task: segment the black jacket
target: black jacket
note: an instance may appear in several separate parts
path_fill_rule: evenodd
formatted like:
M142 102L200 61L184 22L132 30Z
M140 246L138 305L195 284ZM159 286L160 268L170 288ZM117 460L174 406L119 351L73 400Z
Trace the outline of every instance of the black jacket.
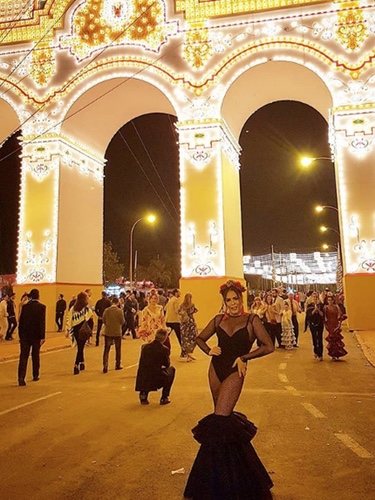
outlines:
M67 303L66 302L64 299L59 299L56 303L56 313L64 313L67 307Z
M136 391L153 391L162 387L165 379L165 373L162 367L169 367L170 363L169 352L168 348L155 339L153 342L142 346L136 381Z
M22 307L19 323L19 336L21 340L32 341L41 339L45 339L45 328L46 306L38 301L36 300L31 300Z

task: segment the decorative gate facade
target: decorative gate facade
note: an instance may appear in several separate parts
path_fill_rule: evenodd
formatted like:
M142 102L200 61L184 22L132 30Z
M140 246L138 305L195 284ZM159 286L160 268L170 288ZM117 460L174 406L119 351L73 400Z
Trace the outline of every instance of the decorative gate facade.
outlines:
M306 0L55 0L29 2L0 0L0 141L4 141L11 133L20 130L22 166L17 279L20 290L31 285L41 288L44 302L54 305L58 293L69 295L88 287L98 291L102 285L103 191L104 153L113 135L128 121L145 113L162 112L176 115L179 138L181 197L181 289L192 292L201 309L200 324L217 309L217 286L228 277L243 279L239 170L239 134L248 117L263 105L279 100L301 101L317 109L328 121L333 163L336 173L345 287L350 329L375 329L375 317L372 312L375 293L375 163L374 140L375 116L374 74L375 4L370 1L313 2ZM49 324L53 323L51 306Z

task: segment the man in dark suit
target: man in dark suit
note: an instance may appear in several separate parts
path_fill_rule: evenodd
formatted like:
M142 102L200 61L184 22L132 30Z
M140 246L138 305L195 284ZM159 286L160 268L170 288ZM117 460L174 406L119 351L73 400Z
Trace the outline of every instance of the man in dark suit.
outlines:
M39 381L40 355L40 347L45 341L45 326L46 306L39 302L39 291L36 289L32 289L29 294L29 301L23 306L19 320L20 354L18 370L18 382L21 387L26 385L25 379L27 367L28 359L31 350L32 355L33 381Z
M63 328L64 316L67 305L63 295L61 293L56 303L56 310L55 321L58 328L58 332L62 332Z
M170 365L169 350L163 344L169 333L164 329L158 329L155 335L155 340L148 344L143 345L140 358L136 381L136 386L135 390L140 392L139 396L141 404L145 405L149 404L148 397L148 392L157 390L162 387L162 393L160 401L160 405L165 405L170 403L169 395L175 376L175 368Z

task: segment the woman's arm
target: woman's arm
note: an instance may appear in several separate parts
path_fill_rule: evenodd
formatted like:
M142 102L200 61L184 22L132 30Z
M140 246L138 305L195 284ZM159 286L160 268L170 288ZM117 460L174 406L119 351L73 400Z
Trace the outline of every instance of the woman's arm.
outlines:
M216 317L214 317L196 338L196 342L200 349L209 355L221 355L221 349L217 346L210 348L206 342L206 341L216 333Z
M257 339L260 341L261 345L257 349L253 350L247 354L240 357L241 361L245 362L249 360L267 355L274 351L274 346L270 337L258 316L254 316L252 320L248 326L248 330L250 335L252 334L251 330L249 331L252 325L252 329Z

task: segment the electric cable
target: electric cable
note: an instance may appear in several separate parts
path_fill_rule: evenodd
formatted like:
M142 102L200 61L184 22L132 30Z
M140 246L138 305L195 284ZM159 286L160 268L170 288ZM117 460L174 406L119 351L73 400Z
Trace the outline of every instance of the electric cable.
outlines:
M33 0L27 0L23 9L21 6L21 9L15 19L11 20L9 20L9 24L13 22L12 26L8 27L3 35L0 39L0 45L2 42L8 35L16 25L23 15L27 10L29 8L29 4L33 4Z
M141 68L132 75L99 96L88 103L87 104L70 115L65 117L59 122L58 122L35 137L33 140L36 140L44 135L57 126L58 126L96 102L128 81L135 76L143 72L145 68ZM125 27L123 31L112 40L110 44L104 47L91 59L87 63L81 70L82 71L106 50L131 26L144 15L145 12L153 6L157 2L153 2L142 14ZM47 101L37 109L15 129L8 134L8 138L22 128L33 116L41 111L48 103ZM23 148L21 146L15 150L2 158L0 158L0 162L19 151ZM154 63L166 56L166 53L154 59L153 63ZM4 140L0 146L0 148L4 144Z
M176 222L175 218L171 213L168 207L165 203L163 199L158 192L156 188L152 182L135 154L127 141L123 135L121 129L120 129L118 133L126 146L130 152L140 169L144 175L157 196L165 209L167 213L170 217L174 224L178 227L178 223Z
M172 206L177 216L179 217L179 214L169 194L168 190L167 190L163 181L149 153L149 152L142 139L134 122L135 121L131 121L132 125L135 130L138 137L154 170L160 182L164 189L168 199Z
M30 142L35 141L56 127L64 123L76 115L96 102L112 92L132 79L147 69L145 68L141 68L130 76L125 78L125 79L108 90L77 110L73 113L65 117L61 120L39 134ZM8 135L8 137L12 135L18 131L29 119L43 108L44 104L37 110L26 120L16 128L13 132ZM1 162L16 153L23 149L21 146L15 150L4 157L0 158L0 162ZM153 60L153 64L166 56L167 54L162 55ZM181 42L176 48L183 44ZM174 46L172 49L175 50Z

